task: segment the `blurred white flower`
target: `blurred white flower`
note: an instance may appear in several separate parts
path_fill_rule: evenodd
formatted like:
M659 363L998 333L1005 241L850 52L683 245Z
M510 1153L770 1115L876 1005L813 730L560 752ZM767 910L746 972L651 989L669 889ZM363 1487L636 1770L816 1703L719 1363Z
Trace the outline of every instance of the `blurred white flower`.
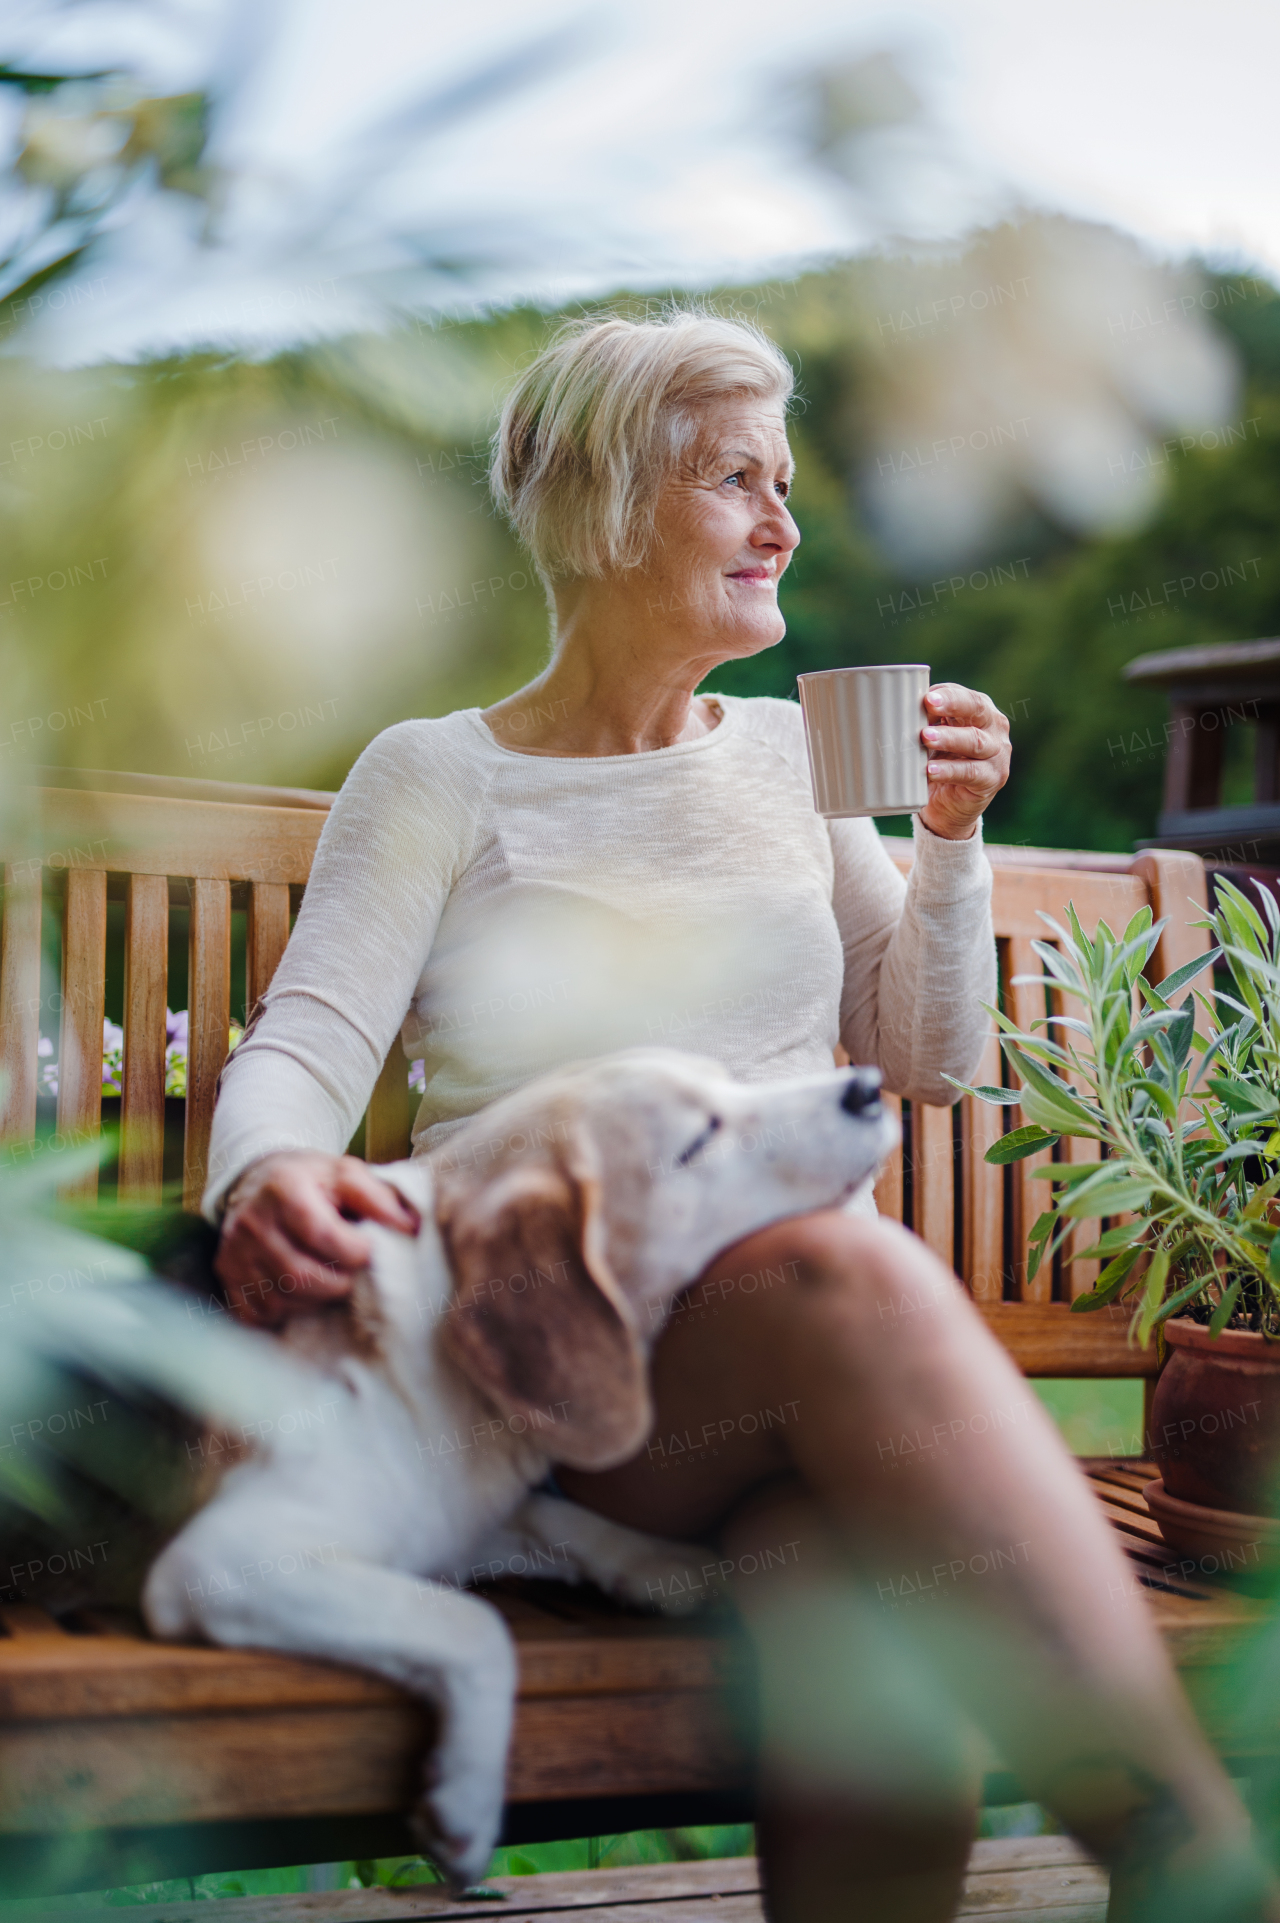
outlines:
M117 116L104 112L80 113L41 103L28 108L23 125L24 143L15 166L29 184L49 186L62 197L70 193L90 173L116 159L128 139L129 127Z
M1171 435L1221 426L1237 402L1238 374L1231 346L1209 319L1214 297L1196 274L1150 260L1136 242L1113 230L1061 217L1026 215L947 257L878 259L851 270L849 317L863 360L864 452L859 479L869 519L892 558L905 569L945 566L981 551L1001 522L1030 503L1071 532L1088 534L1138 524L1156 503L1161 463L1139 464L1133 485L1115 485L1134 450Z

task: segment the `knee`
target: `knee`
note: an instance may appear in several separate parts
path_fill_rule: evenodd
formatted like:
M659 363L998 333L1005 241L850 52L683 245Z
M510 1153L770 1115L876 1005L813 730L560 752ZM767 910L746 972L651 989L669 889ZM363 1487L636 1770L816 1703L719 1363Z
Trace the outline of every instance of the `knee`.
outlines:
M823 1210L788 1219L762 1230L732 1251L735 1260L747 1255L768 1267L785 1270L790 1280L813 1283L833 1281L855 1283L872 1292L901 1285L905 1281L949 1292L959 1286L953 1274L914 1234L890 1218L855 1215L839 1210Z

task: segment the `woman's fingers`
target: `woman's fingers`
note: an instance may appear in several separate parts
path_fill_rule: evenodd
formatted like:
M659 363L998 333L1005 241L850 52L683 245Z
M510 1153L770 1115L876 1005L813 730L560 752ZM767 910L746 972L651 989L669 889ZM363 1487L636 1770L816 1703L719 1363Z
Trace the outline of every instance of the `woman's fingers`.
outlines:
M983 764L970 761L954 762L928 763L928 777L931 782L968 784L978 791L989 794L997 792L1002 783L997 771L984 772Z
M955 683L941 683L933 685L925 694L925 704L930 721L952 719L958 722L971 722L982 728L987 728L998 719L1003 720L991 699L983 693Z
M922 732L922 737L931 754L946 755L976 759L991 759L999 753L1003 743L995 731L973 728L927 726Z
M400 1232L416 1235L422 1225L417 1210L390 1184L377 1177L364 1164L345 1156L340 1162L334 1185L335 1199L339 1207L362 1219L369 1219Z
M1007 780L1011 757L1008 722L987 695L954 683L942 683L930 688L925 695L926 723L920 735L929 757L927 771L930 798L922 814L923 825L944 836L968 838L988 803Z
M405 1234L416 1234L420 1225L416 1211L390 1186L353 1158L294 1152L269 1158L251 1168L236 1186L226 1216L216 1266L237 1312L255 1321L276 1322L293 1309L347 1293L350 1274L366 1266L372 1253L369 1239L352 1222L370 1218Z
M232 1308L248 1320L270 1324L278 1323L293 1309L309 1307L345 1294L349 1287L347 1274L308 1256L271 1225L245 1222L225 1236L214 1266L227 1288Z
M283 1191L276 1199L276 1206L270 1219L305 1254L319 1257L323 1262L348 1271L355 1271L367 1265L372 1251L368 1238L343 1218L330 1196L317 1186L300 1186ZM265 1197L257 1205L257 1214L262 1216Z

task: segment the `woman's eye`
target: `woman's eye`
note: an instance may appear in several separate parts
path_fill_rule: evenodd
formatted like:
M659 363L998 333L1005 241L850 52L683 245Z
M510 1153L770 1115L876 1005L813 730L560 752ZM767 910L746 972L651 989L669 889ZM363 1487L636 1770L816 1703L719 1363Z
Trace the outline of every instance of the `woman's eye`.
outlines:
M726 478L726 484L736 484L742 486L746 484L745 470L739 470L732 474Z

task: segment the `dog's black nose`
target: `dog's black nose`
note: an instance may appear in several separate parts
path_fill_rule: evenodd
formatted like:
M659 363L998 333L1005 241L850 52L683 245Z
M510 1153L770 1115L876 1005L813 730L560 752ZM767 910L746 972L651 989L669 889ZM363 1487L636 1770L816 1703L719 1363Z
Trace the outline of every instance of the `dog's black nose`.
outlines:
M877 1069L866 1067L859 1067L851 1070L848 1081L841 1097L841 1107L850 1115L859 1115L878 1104L882 1077Z

